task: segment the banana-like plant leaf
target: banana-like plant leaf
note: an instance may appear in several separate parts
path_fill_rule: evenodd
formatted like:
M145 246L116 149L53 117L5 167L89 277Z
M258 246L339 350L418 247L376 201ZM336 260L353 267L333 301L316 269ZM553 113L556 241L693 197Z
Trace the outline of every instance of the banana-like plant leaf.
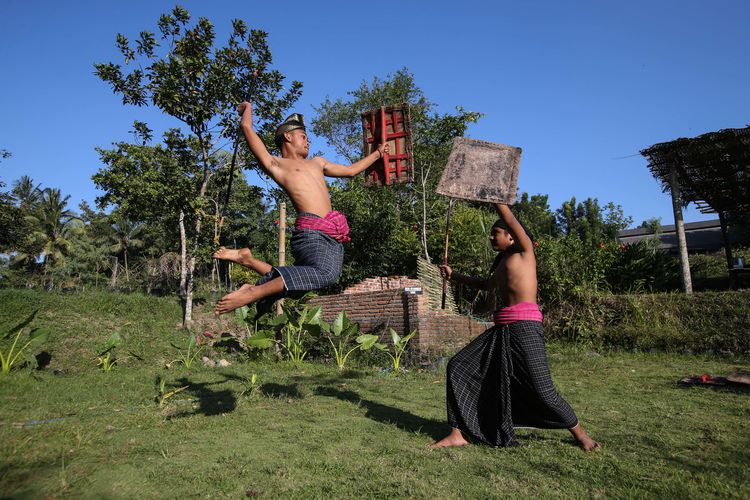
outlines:
M408 343L409 340L413 337L414 337L417 332L418 331L414 330L406 336L401 339L401 342L404 344Z
M272 326L278 326L286 324L289 321L286 313L282 313L282 314L275 316L269 321L265 325Z
M260 349L266 349L271 347L275 342L275 332L271 330L259 330L253 335L247 338L245 342L248 347Z
M322 320L322 309L320 306L316 306L308 311L306 306L305 311L307 311L306 318L300 322L313 325L319 325Z
M0 336L0 340L4 340L16 334L32 322L38 311L38 309L31 313L31 314L10 330L4 334Z
M368 334L364 334L359 336L355 339L358 344L360 344L362 350L368 350L376 345L378 339L378 335Z
M237 320L241 322L245 322L247 319L247 317L249 309L247 306L242 306L242 307L235 309L234 313Z
M401 338L396 331L391 328L389 330L394 346L398 345L401 339Z
M49 331L45 329L39 328L35 328L30 332L29 336L30 342L30 346L35 347L40 345L48 340L49 336Z
M123 339L119 332L120 331L114 331L110 336L107 341L105 345L103 350L98 354L99 356L103 355L112 350L118 346L122 343Z
M332 333L336 336L340 336L345 329L344 322L346 318L346 313L343 311L341 311L334 320Z

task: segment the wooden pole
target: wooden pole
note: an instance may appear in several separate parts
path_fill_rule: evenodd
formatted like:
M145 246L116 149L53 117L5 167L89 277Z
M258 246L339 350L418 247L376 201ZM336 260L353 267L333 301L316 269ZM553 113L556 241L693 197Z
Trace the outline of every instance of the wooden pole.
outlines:
M451 214L454 200L451 198L449 202L446 221L446 226L444 248L443 265L448 265L448 255L449 233ZM443 281L441 307L444 310L446 306L446 301L448 281L444 277Z
M279 266L285 266L285 247L286 225L286 203L282 202L279 206L280 212L279 217L278 254L278 258ZM280 343L282 339L281 331L277 331L275 336L276 342L274 347L276 360L281 362L282 356L282 352L280 347ZM278 316L283 313L283 298L276 301L276 315Z
M675 231L677 236L683 288L686 294L692 294L692 285L685 232L683 219L681 199L681 191L676 168L673 166L671 170L670 186L675 224Z
M280 205L279 225L278 246L278 258L279 266L284 266L285 262L286 217L286 203L283 201ZM276 302L276 314L279 315L282 313L282 309L283 299L281 299Z
M726 261L727 261L727 266L729 278L729 289L736 289L737 285L735 275L732 273L733 259L731 244L728 231L728 227L725 212L719 210L719 217L724 244Z

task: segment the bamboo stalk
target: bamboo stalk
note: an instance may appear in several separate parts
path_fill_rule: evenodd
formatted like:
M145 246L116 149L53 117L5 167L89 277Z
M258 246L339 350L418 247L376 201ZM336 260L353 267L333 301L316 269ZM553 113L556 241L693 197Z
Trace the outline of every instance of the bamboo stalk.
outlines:
M449 234L451 215L454 201L451 197L449 203L446 220L445 241L444 246L443 265L448 265L448 256ZM441 309L445 310L446 303L446 299L448 282L446 278L443 278L442 296L441 303Z

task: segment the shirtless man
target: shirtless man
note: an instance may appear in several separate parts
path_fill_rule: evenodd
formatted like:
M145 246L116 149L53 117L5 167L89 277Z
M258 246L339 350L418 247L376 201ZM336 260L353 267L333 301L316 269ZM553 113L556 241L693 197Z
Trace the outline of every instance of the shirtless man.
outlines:
M514 216L507 205L495 204L500 218L492 227L490 238L493 249L499 253L493 270L488 278L466 276L453 271L449 265L440 266L441 272L446 279L483 290L498 289L505 307L494 313L495 326L482 333L452 358L447 366L447 400L448 420L451 430L447 436L429 447L436 448L467 445L469 438L494 446L517 446L513 427L559 428L568 429L584 451L592 451L600 446L582 428L574 412L553 386L545 352L542 315L537 304L537 280L535 255L531 237Z
M368 156L349 166L332 163L321 157L307 158L309 151L309 143L302 116L294 113L277 128L275 141L281 152L281 158L272 156L253 128L252 119L252 104L244 102L237 107L241 117L241 128L252 152L263 169L289 196L297 212L297 218L291 241L292 252L296 266L273 266L254 257L250 249L221 249L214 254L214 258L231 261L252 269L264 276L253 285L244 284L237 290L220 299L215 308L215 314L222 314L265 298L278 298L289 292L301 292L324 288L335 283L340 275L343 261L343 243L349 241L349 228L344 215L332 210L327 183L323 177L352 177L364 171L389 151L387 144L382 144Z

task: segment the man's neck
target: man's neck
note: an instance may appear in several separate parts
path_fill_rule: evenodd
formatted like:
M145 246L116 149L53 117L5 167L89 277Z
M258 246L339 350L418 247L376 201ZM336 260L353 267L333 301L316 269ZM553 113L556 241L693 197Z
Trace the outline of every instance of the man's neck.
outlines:
M307 155L304 156L300 154L294 153L296 152L283 151L282 154L282 158L286 159L295 160L303 160L307 159Z

